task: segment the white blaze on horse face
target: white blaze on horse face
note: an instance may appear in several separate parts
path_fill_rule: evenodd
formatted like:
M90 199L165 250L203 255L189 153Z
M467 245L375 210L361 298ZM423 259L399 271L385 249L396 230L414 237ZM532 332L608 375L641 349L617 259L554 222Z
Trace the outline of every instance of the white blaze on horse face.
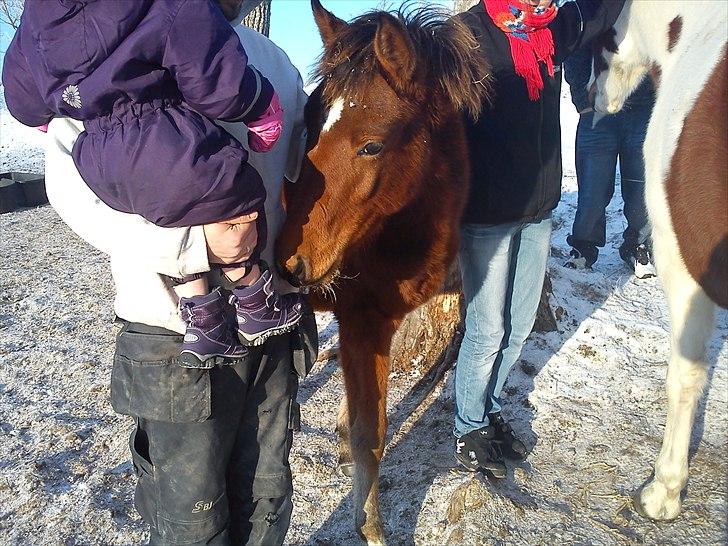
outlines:
M322 129L322 132L328 132L333 126L341 117L344 107L344 98L337 98L333 103L331 107L327 118Z

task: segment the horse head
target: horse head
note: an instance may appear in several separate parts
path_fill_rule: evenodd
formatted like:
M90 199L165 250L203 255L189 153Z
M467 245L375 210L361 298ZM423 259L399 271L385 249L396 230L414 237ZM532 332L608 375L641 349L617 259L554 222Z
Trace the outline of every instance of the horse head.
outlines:
M645 49L642 43L646 38L640 31L636 30L637 24L631 14L636 9L641 9L628 0L612 29L593 42L594 60L592 78L592 83L596 91L595 108L600 113L613 114L621 110L626 100L642 81L651 68L651 61L645 54Z
M325 284L333 279L352 249L362 250L375 238L385 219L400 211L420 195L437 162L453 161L453 155L463 164L467 163L462 127L461 110L477 117L487 89L483 82L488 71L477 43L465 25L431 9L414 10L407 13L369 12L347 23L323 8L318 0L312 0L312 9L325 48L315 73L320 84L310 98L305 113L308 135L308 149L299 180L286 186L284 191L287 219L277 242L277 262L285 273L308 285Z

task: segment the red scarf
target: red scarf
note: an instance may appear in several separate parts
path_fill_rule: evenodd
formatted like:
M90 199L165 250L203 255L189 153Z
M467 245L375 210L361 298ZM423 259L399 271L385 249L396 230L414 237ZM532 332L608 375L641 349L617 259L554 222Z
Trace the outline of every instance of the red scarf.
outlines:
M552 33L547 27L556 16L558 8L551 6L540 12L536 11L535 7L520 0L483 0L486 11L495 24L507 35L509 42L516 73L525 79L530 100L537 100L544 85L538 62L543 62L546 66L549 75L554 77L554 65L553 61L554 49Z

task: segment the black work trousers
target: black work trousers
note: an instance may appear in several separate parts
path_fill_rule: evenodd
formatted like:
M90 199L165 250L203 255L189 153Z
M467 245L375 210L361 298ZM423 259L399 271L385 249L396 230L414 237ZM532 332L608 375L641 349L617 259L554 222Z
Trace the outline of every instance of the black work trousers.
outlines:
M251 347L248 358L207 370L181 368L177 362L183 336L163 329L132 323L124 323L118 335L112 378L112 405L117 412L133 416L136 424L130 439L131 454L138 481L134 499L137 510L150 527L150 544L278 545L283 543L289 525L292 508L292 480L288 460L293 434L299 423L299 407L295 400L299 377L306 374L316 356L316 321L310 313L297 329L288 334L271 337L262 347Z

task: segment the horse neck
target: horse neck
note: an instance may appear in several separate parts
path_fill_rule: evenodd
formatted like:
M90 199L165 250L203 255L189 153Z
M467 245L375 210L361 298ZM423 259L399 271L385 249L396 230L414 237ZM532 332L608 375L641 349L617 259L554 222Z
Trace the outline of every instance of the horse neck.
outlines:
M674 63L681 57L681 52L694 47L702 48L707 42L725 40L726 19L725 0L693 0L687 2L656 0L631 0L626 5L616 25L619 34L621 25L626 37L631 40L645 64L659 67L662 72L669 71ZM679 38L674 46L670 47L671 29L679 27Z

